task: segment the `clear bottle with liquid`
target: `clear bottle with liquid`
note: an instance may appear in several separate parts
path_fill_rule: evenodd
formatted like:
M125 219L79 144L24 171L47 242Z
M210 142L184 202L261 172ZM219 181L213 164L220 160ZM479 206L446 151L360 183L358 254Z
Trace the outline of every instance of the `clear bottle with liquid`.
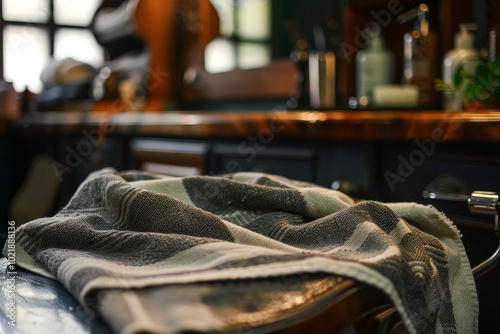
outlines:
M430 29L428 19L429 7L425 4L420 4L416 11L414 11L416 19L414 23L414 29L404 35L403 84L417 86L419 93L419 108L434 109L439 106L439 96L435 89L435 79L440 77L439 68L441 63L439 58L438 49L438 37L436 33Z

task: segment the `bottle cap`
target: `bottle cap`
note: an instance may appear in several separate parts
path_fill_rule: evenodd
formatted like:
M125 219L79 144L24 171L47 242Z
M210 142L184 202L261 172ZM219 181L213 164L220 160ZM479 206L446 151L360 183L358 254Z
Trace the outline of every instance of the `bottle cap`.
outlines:
M382 36L381 35L381 29L379 25L374 25L374 27L368 31L368 37L367 44L373 48L379 49L383 47L384 45L384 40Z
M405 13L401 14L397 17L397 22L401 24L406 22L411 19L416 19L414 22L414 30L420 31L423 36L427 36L429 33L429 23L428 19L429 7L425 3L421 3L418 7L412 9Z
M477 30L477 25L473 23L468 23L466 24L460 24L459 27L459 32L455 34L455 48L462 49L473 49L474 47L474 36L472 32L471 31Z
M372 47L375 48L379 49L383 47L384 44L383 41L382 37L380 35L376 35L371 38L371 42L370 42Z

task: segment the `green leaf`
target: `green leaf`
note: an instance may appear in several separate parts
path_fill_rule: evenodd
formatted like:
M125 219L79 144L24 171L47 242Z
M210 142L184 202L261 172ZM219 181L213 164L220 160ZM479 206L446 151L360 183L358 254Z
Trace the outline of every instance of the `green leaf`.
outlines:
M497 80L500 80L500 57L498 58L497 58L493 61L490 64L492 71L494 78L495 76Z
M483 62L482 62L478 64L476 68L476 76L477 78L481 78L484 79L480 82L490 82L491 80L492 74L489 69L487 65Z
M453 83L455 86L456 87L460 87L461 84L463 79L464 65L463 63L462 63L458 65L453 79Z
M450 82L438 79L435 79L434 83L435 85L435 90L438 91L452 91L456 90L456 87Z

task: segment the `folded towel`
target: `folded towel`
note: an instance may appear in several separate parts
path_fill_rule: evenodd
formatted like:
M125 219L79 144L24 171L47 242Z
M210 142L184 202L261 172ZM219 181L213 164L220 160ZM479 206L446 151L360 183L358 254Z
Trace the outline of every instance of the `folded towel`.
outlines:
M19 227L16 238L16 261L19 266L48 277L57 278L83 305L99 310L103 291L113 291L108 296L116 296L117 289L126 289L119 299L134 305L143 298L155 298L155 294L143 293L144 289L179 284L265 278L306 273L324 273L346 276L384 291L396 307L410 333L476 333L478 324L478 302L472 272L457 228L435 208L414 203L382 203L370 201L356 203L342 193L310 184L262 173L237 173L218 176L162 177L140 172L118 174L114 170L104 169L90 175L80 186L66 207L54 216L35 220ZM140 315L142 309L131 310L130 323L120 329L121 333L153 329L161 333L161 312ZM223 331L210 317L210 312L201 312L195 316L179 308L178 317L187 316L187 321L179 321L176 330ZM113 319L104 311L106 320L113 326Z

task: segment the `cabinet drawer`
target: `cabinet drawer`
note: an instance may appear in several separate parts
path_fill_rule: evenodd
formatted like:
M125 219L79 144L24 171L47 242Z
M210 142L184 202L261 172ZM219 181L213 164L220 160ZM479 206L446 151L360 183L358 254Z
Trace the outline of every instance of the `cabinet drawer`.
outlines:
M213 155L215 162L215 169L211 172L215 174L243 171L248 171L261 172L279 175L294 179L310 182L316 182L316 155L313 149L305 148L275 147L266 147L260 151L256 150L250 153L242 150L236 145L218 144L214 146Z
M173 176L180 176L201 175L206 173L206 156L209 149L208 144L201 142L192 142L174 141L158 139L133 139L130 144L133 169L136 168L151 172Z

